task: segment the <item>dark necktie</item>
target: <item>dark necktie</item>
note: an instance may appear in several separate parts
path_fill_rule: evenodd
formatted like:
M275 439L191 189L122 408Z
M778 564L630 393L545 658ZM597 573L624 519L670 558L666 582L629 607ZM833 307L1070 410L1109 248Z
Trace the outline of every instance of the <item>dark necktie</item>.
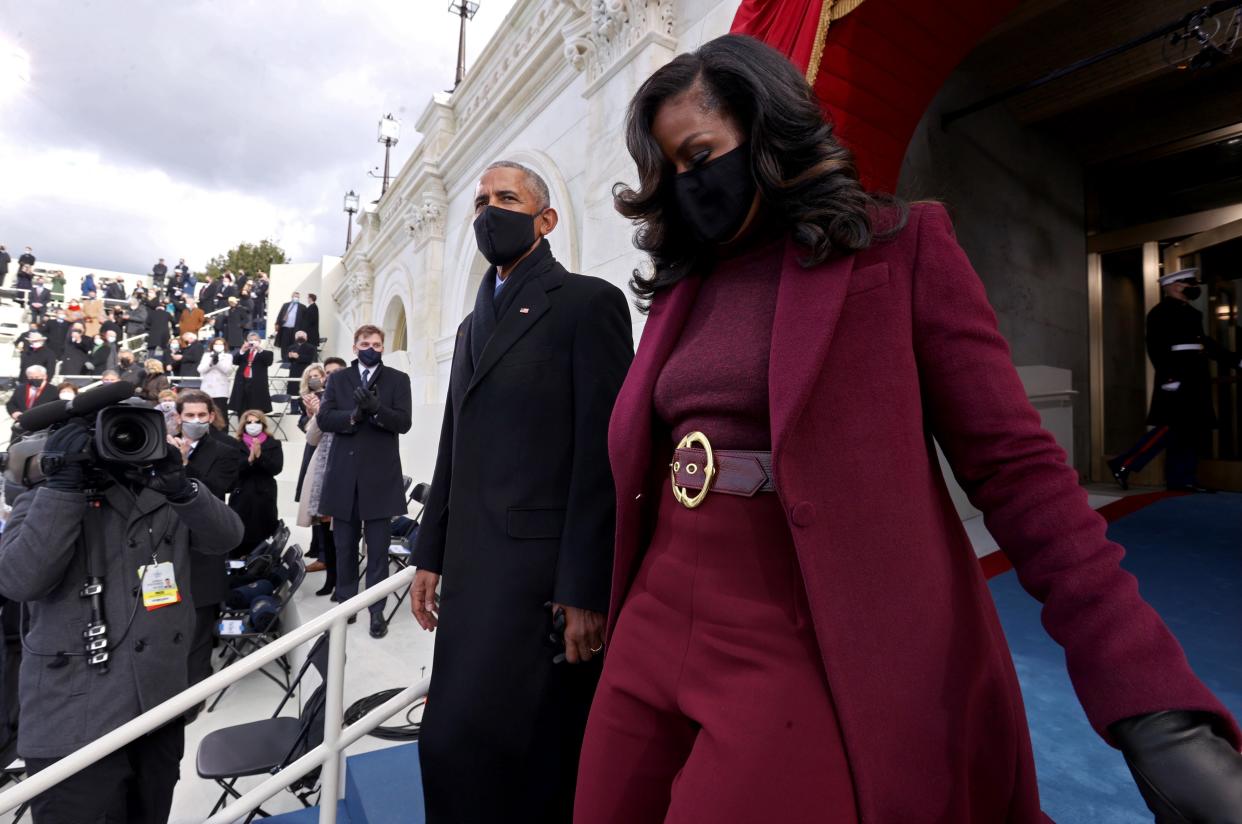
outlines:
M369 387L371 373L369 369L364 368L362 375L362 384L365 389Z

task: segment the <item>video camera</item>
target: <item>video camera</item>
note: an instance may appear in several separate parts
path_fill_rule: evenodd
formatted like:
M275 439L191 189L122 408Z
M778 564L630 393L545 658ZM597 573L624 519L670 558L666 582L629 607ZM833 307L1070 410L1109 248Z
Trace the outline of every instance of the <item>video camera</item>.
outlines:
M72 400L46 404L26 411L17 422L25 436L5 453L0 453L0 470L4 470L6 482L30 488L44 480L55 462L63 460L64 456L46 453L45 448L49 435L72 419L86 419L92 434L90 465L109 464L136 467L153 464L166 456L167 446L164 416L160 410L126 402L133 398L134 386L130 382L120 381L83 391Z

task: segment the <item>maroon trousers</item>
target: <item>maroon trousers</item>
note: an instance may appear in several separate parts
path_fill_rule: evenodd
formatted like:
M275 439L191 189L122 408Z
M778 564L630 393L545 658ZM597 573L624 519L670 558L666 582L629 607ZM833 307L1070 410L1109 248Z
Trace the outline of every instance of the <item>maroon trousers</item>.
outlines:
M574 820L580 824L718 824L725 821L778 821L784 824L857 822L851 776L810 619L803 582L785 517L776 494L765 493L750 499L711 493L700 508L691 511L676 503L667 484L660 500L657 528L618 620L591 711L580 762Z

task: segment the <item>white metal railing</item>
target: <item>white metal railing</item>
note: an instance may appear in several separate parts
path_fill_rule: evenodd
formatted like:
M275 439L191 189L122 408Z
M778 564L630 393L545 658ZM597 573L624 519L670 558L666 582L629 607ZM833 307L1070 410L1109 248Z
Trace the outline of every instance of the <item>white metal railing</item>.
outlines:
M316 767L322 766L318 824L335 824L341 785L342 754L344 749L427 694L430 677L420 680L346 728L342 728L347 621L349 616L410 585L417 571L412 565L272 642L55 763L0 794L0 813L8 812L120 748L168 723L229 685L281 657L325 631L330 631L323 742L289 765L280 770L207 820L205 824L228 824L249 813Z

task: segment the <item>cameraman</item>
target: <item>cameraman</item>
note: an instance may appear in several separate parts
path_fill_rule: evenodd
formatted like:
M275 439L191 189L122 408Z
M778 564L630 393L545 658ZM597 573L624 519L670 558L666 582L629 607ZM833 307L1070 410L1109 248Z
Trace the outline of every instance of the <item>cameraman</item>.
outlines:
M241 539L243 527L238 517L206 488L187 477L183 454L171 446L159 462L142 468L94 460L92 451L93 433L86 419L72 418L48 437L43 455L64 459L44 462L47 481L18 496L0 542L0 595L26 603L28 611L19 689L22 722L17 747L32 775L187 688L187 659L197 617L191 587L191 552L224 553ZM136 740L36 797L31 804L36 824L94 821L167 822L184 746L184 721L180 718ZM110 657L106 671L85 661L83 632L91 616L89 599L80 596L88 568L83 533L87 518L87 487L95 487L102 501L96 517L105 550L94 561L96 576L102 569L104 613ZM142 569L160 563L161 578L171 567L173 586L156 586L157 576L149 574L143 586ZM172 590L180 599L159 607L144 603Z

